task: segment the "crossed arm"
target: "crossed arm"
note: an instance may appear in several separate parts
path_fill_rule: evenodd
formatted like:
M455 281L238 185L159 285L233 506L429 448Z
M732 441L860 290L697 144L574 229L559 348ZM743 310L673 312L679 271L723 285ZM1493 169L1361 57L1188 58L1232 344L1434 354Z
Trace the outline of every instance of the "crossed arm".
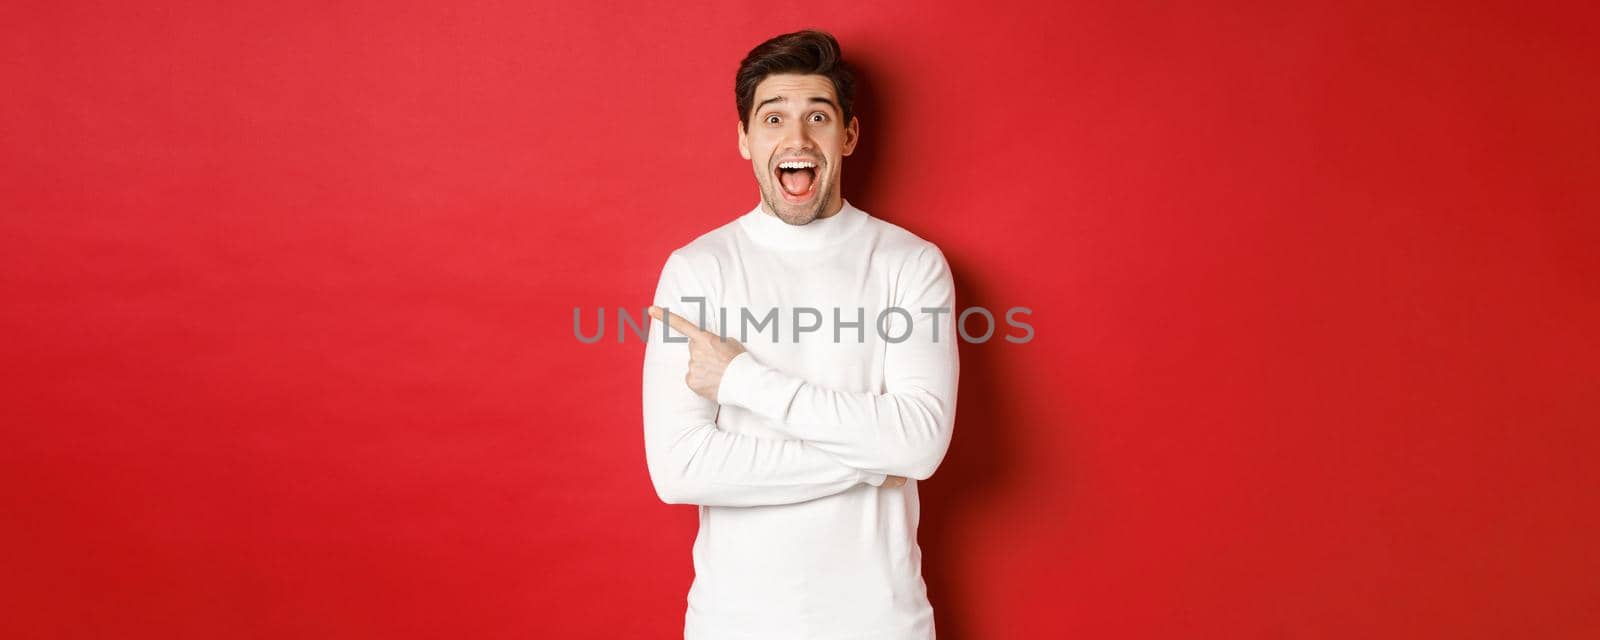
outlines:
M666 342L660 329L649 330L644 368L644 424L647 464L658 495L664 502L722 506L784 505L834 494L860 483L892 487L907 478L926 479L934 472L947 450L953 425L958 364L953 319L953 285L943 256L931 244L904 272L900 306L919 319L897 326L891 319L886 334L906 338L886 345L885 393L846 392L823 388L760 362L737 342L707 333L682 318L652 307L652 316L671 325L688 342ZM722 404L742 407L767 417L788 439L759 438L718 429L715 416ZM685 259L675 253L667 261L655 297L657 305L671 305L684 296L704 295ZM942 326L921 313L922 308L944 309Z

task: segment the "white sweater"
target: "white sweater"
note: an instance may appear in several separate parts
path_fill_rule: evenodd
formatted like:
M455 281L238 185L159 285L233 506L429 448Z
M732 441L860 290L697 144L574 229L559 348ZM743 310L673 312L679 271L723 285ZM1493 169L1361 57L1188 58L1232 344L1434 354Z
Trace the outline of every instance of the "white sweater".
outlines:
M695 578L686 598L685 639L926 640L934 637L933 616L921 575L921 553L916 541L919 512L917 480L928 478L939 465L951 441L959 369L952 276L938 247L845 201L837 215L792 227L759 207L673 251L665 263L653 302L746 346L726 370L715 402L696 395L686 384L688 345L663 339L664 323L650 323L643 372L643 419L648 470L659 497L667 503L699 505L699 531L693 549ZM901 488L880 487L887 474L911 479ZM797 306L817 309L797 316Z

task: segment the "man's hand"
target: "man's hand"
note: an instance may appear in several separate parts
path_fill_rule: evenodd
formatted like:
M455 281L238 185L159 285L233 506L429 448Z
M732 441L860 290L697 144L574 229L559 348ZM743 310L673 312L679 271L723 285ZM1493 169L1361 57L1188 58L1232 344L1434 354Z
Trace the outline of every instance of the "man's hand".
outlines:
M683 317L652 305L648 309L649 316L659 322L667 322L672 329L686 336L689 340L690 360L685 382L696 394L717 402L717 393L724 373L729 363L739 354L745 352L744 346L735 340L704 331ZM899 476L887 476L879 488L897 488L906 484L906 478Z
M717 401L717 392L725 370L734 357L745 351L742 345L737 341L702 330L683 317L652 305L647 311L654 320L667 322L672 329L686 336L689 340L690 360L686 377L686 384L698 394L713 401Z

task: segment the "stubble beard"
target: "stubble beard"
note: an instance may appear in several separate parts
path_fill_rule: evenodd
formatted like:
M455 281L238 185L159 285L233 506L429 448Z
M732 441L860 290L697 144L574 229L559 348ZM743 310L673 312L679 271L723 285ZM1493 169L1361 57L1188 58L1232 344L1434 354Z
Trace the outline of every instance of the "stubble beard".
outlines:
M830 181L831 176L821 173L824 163L819 162L816 189L816 196L810 206L802 205L790 205L779 192L784 187L769 170L762 184L762 202L766 202L766 209L783 221L794 226L805 226L823 213L834 196L834 190ZM803 206L799 210L795 210L795 206Z
M817 195L813 204L799 211L794 211L793 206L786 202L777 191L783 189L781 184L776 183L776 178L769 176L768 180L773 181L763 183L762 196L767 208L781 220L789 225L800 226L811 223L828 207L832 196L831 185L824 181L825 176L817 176L820 182L816 185Z

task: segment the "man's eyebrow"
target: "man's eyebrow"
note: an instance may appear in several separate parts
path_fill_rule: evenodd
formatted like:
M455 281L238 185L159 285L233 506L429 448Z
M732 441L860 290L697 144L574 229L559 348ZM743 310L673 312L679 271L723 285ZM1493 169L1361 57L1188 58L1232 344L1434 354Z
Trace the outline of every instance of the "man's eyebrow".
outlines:
M838 106L831 100L825 96L813 96L809 98L808 103L821 103L826 104L838 111ZM769 103L778 102L787 102L786 96L776 96L762 101L756 106L755 110L759 112L762 109Z

